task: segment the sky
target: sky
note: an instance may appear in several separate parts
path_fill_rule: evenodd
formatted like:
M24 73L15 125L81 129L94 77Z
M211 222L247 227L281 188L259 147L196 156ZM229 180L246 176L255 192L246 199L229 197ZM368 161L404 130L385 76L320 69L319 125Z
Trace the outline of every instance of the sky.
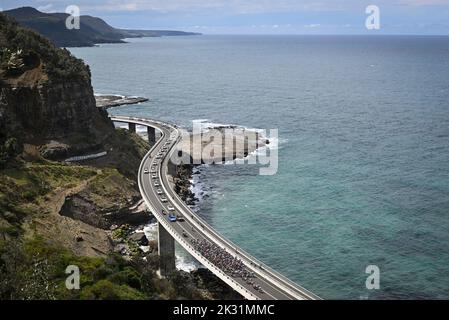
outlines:
M81 13L100 17L115 27L135 29L165 29L191 31L209 34L404 34L449 35L449 0L285 0L129 0L125 1L115 0L0 0L0 8L4 10L25 6L31 6L45 12L64 12L68 5L78 5ZM380 30L368 30L364 24L368 16L364 10L370 5L376 5L380 11Z

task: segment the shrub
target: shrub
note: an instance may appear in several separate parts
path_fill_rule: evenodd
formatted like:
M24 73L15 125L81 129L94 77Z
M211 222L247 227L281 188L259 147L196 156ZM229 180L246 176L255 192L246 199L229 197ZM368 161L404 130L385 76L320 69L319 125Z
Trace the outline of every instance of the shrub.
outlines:
M2 144L4 145L0 145L0 169L1 169L5 168L8 161L15 157L22 152L22 148L17 139L13 137L8 139Z
M22 193L22 197L26 199L26 200L31 202L32 201L36 198L37 195L32 191L28 191L30 190L26 191Z
M90 71L83 61L74 57L67 49L60 49L55 47L51 42L35 32L19 26L15 21L4 14L0 13L0 48L4 48L0 54L0 60L1 64L0 68L8 70L8 64L17 69L23 68L23 61L27 62L28 56L34 64L37 57L44 63L44 68L49 77L50 82L57 82L62 79L81 79L86 80L90 79ZM13 53L16 53L11 64L9 60L11 59Z
M109 280L115 283L122 285L124 284L136 289L140 290L141 288L140 274L134 269L128 266L128 267L123 268L125 269L116 273L115 273L108 277Z
M146 297L138 291L134 289L124 285L118 285L108 280L101 280L96 283L82 290L80 297L81 299L90 300L140 300Z

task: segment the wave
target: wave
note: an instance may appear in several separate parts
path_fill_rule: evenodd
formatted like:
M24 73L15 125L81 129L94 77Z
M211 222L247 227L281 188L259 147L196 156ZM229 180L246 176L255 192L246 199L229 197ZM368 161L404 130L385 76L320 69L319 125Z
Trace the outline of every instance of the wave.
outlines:
M201 165L194 168L190 182L190 190L200 202L204 199L204 198L209 196L209 193L202 177L204 173L203 171L206 167L206 165Z
M224 128L234 128L245 129L245 127L243 126L231 124L227 124L212 122L208 119L194 119L196 120L192 120L192 122L196 122L200 123L202 132L205 133L213 129Z
M125 95L117 94L107 94L95 92L94 95L97 96L101 97L104 96L108 96L119 97L123 99L127 97Z
M192 121L201 123L201 128L207 132L208 130L220 128L235 128L242 129L255 132L260 133L263 139L267 139L270 143L269 144L269 149L278 148L282 144L288 143L288 139L282 139L278 137L266 137L265 134L270 130L264 129L247 127L247 126L232 124L226 124L222 123L212 122L208 119L196 119Z
M145 226L141 229L139 229L135 230L136 233L141 232L143 232L148 241L156 240L157 242L158 236L158 224L157 222L153 222L148 225ZM148 252L150 248L149 246L140 246L140 249L144 252Z
M192 257L181 247L178 248L182 249L176 253L176 268L183 271L190 272L202 267L203 266ZM148 224L141 229L134 231L137 232L143 232L148 240L149 241L158 240L158 222ZM149 252L149 246L140 246L140 249L144 252Z
M186 252L185 256L181 254L176 254L176 269L181 270L187 272L191 272L196 270L200 268L204 268L204 267Z

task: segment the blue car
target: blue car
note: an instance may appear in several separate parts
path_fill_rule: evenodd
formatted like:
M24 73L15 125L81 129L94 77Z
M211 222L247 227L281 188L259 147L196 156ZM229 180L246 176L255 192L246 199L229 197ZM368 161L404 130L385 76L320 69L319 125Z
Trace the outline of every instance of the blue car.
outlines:
M171 214L169 216L169 221L172 222L176 222L177 221L177 217L175 215Z

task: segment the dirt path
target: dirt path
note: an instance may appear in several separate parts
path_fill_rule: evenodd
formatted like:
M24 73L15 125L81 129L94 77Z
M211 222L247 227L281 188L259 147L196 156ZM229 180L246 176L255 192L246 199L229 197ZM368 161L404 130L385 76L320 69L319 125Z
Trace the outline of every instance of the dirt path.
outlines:
M25 237L30 237L34 234L39 234L49 241L60 244L65 247L73 251L76 255L83 256L105 256L112 248L112 244L107 231L99 229L77 220L62 216L59 213L65 201L66 197L79 193L95 178L95 176L80 183L76 186L72 188L59 188L47 196L50 199L44 204L41 205L42 209L42 214L25 223L24 228L26 231ZM96 172L101 174L101 169Z

